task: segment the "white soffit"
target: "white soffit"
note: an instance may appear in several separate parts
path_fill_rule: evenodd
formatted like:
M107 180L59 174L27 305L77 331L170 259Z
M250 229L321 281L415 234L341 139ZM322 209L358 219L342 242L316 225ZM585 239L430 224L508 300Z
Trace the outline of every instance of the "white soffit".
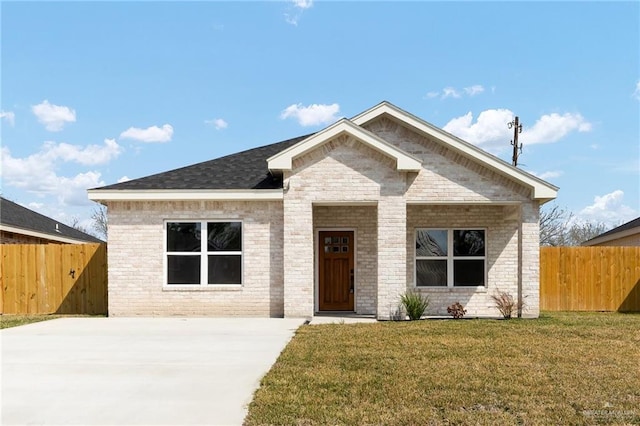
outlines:
M88 199L99 202L106 201L196 201L201 200L230 201L258 201L283 200L283 189L247 190L103 190L97 189L95 190L88 190Z
M416 129L420 132L438 140L455 151L482 164L488 168L500 174L531 188L533 198L546 202L556 198L558 189L556 186L514 167L500 159L455 136L450 134L403 110L385 101L349 120L359 127L385 114Z
M334 138L343 134L348 134L374 149L396 160L396 166L398 171L413 171L418 172L421 168L421 161L407 153L390 144L368 131L360 127L345 119L341 119L336 123L300 142L267 159L269 170L291 170L293 159L313 150L324 144Z

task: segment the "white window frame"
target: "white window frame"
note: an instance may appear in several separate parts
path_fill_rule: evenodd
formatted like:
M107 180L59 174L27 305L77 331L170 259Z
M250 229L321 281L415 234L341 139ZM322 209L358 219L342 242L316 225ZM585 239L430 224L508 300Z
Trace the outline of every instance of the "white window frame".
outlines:
M415 228L413 236L414 258L414 287L419 289L422 288L435 289L442 288L469 289L486 288L488 283L487 258L488 251L487 247L488 235L488 229L483 227L465 226L467 227L444 228L444 227L429 228L425 227ZM484 256L454 256L453 243L453 235L455 230L480 230L484 232L485 251ZM454 286L454 260L483 260L484 272L484 285L480 286ZM418 286L417 279L417 262L420 260L435 260L446 261L447 267L447 286ZM418 231L447 231L447 256L418 256L415 248Z
M163 238L163 261L164 265L163 270L163 287L168 289L179 288L230 288L243 286L244 280L244 233L244 224L242 220L234 219L168 219L164 221ZM169 252L167 247L168 237L167 232L169 223L187 223L200 224L201 239L200 237L201 247L200 252ZM207 242L208 238L202 238L202 235L208 235L208 223L239 223L241 231L241 251L208 251ZM208 284L208 257L211 255L240 255L240 283L225 284L221 283ZM200 256L200 283L176 284L168 284L168 260L169 256Z

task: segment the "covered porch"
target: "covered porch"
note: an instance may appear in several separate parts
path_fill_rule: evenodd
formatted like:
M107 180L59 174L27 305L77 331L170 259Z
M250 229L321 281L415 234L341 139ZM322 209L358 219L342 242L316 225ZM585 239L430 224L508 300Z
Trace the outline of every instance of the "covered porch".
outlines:
M393 231L388 221L381 222L380 206L377 202L353 203L312 203L311 214L313 270L312 288L307 287L310 308L304 316L335 314L373 316L379 319L390 319L397 311L400 294L408 290L416 291L431 298L428 315L447 315L446 307L456 302L461 302L472 316L496 316L490 296L498 291L506 291L519 298L524 298L529 310L525 313L537 315L537 295L523 287L523 277L535 278L536 272L527 267L537 248L536 238L523 238L524 229L537 223L536 211L527 203L485 203L447 204L403 203L403 221L392 220ZM418 249L417 235L424 233L426 229L443 233L466 232L473 230L482 236L483 251L474 260L451 258L447 273L451 275L449 282L426 282L417 265L424 261ZM464 271L464 262L473 265L475 275L481 274L481 278L466 282L456 276ZM403 237L391 244L388 237L389 232Z

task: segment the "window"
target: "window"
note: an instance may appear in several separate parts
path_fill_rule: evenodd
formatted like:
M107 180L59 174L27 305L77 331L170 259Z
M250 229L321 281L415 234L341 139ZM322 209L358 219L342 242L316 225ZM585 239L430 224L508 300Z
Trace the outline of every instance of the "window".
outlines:
M197 285L242 284L242 222L230 222L186 221L184 222L166 222L166 258L167 272L166 281L167 285Z
M417 229L415 237L416 250L415 255L415 282L418 287L472 287L485 285L486 269L485 230L479 229L468 230L460 229Z

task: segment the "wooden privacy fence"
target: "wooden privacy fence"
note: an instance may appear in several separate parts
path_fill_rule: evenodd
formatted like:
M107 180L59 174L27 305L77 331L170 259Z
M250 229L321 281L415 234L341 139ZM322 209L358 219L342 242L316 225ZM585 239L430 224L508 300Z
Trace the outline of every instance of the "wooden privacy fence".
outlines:
M0 269L0 312L7 314L107 314L107 244L9 244L0 246L2 257Z
M607 311L640 312L640 247L594 246L596 247L542 247L540 254L540 306L541 310L560 311Z

